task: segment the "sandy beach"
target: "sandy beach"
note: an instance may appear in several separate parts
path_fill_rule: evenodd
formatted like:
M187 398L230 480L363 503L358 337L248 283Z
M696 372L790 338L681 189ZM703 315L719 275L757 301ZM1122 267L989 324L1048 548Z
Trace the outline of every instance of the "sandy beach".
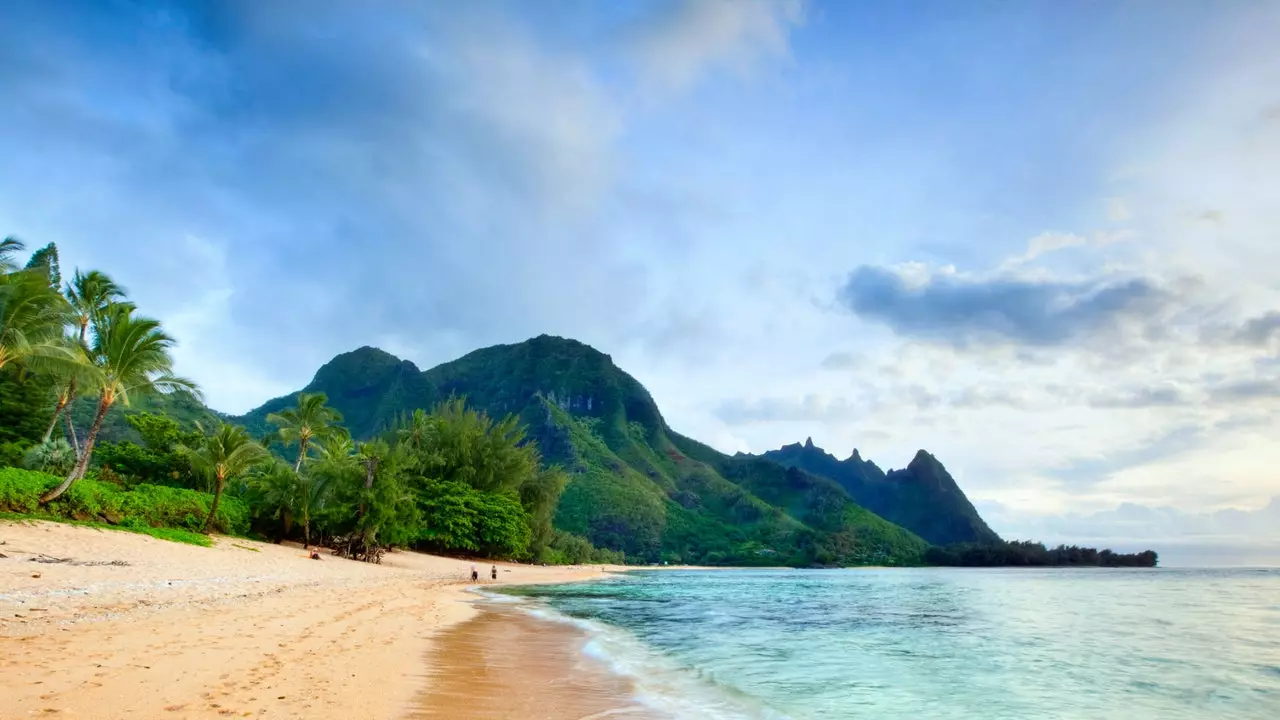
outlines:
M317 562L299 547L220 537L212 549L170 542L135 534L50 523L0 521L0 704L0 717L141 718L294 718L529 717L482 700L495 689L493 655L477 637L511 649L513 643L540 657L545 668L574 661L563 652L564 643L529 644L534 628L513 617L500 627L491 620L466 623L477 616L468 561L407 552L388 553L380 566L344 560L323 553ZM567 568L498 563L497 583L487 581L491 563L476 564L487 584L558 583L591 579L618 568ZM455 712L438 715L453 697ZM473 695L464 678L476 677Z

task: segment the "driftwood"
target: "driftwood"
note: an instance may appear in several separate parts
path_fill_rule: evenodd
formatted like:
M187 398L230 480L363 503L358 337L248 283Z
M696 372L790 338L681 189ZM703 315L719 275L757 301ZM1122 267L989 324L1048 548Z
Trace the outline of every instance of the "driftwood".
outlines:
M331 554L339 557L380 564L385 551L383 547L375 541L368 541L363 534L357 532L349 535L337 536L330 539Z

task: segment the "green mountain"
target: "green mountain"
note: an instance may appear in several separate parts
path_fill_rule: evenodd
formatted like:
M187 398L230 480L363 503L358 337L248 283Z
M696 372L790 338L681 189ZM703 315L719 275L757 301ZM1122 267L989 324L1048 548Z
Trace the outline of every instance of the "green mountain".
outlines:
M872 462L862 458L856 448L850 457L842 461L813 444L810 438L803 444L797 443L764 453L761 457L788 467L796 468L835 481L859 504L880 516L913 532L933 544L942 545L965 542L993 543L1001 540L987 525L943 465L931 454L921 449L906 469L885 472Z
M584 536L597 546L626 551L629 557L651 561L750 564L899 564L919 562L927 545L922 539L857 505L836 482L759 458L727 456L670 430L646 388L615 365L607 355L577 341L543 335L521 343L488 347L426 371L368 346L339 356L321 368L303 392L325 392L356 437L368 437L413 408L428 408L451 395L467 396L468 404L493 416L518 414L547 462L561 464L571 475L555 516L556 527ZM256 432L266 431L265 416L295 402L296 394L270 401L237 420Z

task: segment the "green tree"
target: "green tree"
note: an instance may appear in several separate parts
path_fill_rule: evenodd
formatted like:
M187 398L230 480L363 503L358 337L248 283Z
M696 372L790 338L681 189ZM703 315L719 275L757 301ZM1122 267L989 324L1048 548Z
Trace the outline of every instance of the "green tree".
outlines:
M557 465L532 474L520 487L520 502L528 516L528 522L530 531L529 552L533 559L540 559L547 549L553 537L553 520L556 508L568 480L567 475Z
M97 333L97 327L109 307L124 300L125 291L104 273L97 271L82 273L78 269L64 292L71 311L73 328L78 354L88 355L90 329ZM79 373L73 371L64 373L64 386L57 399L53 416L46 432L45 440L51 435L59 416L75 400ZM67 432L73 445L79 447L69 410L66 415Z
M299 477L288 463L277 460L259 466L257 470L248 480L252 507L255 517L279 520L285 537L292 531L294 513L299 503Z
M87 469L97 435L108 412L117 403L128 405L132 396L154 393L188 392L199 396L194 382L173 375L170 351L175 341L163 332L159 322L153 319L135 315L133 305L118 304L108 308L104 314L90 353L96 370L92 387L98 396L97 409L77 465L62 483L40 499L42 505L62 495Z
M35 369L49 365L74 363L76 359L63 340L63 329L69 318L69 308L64 298L50 287L47 274L38 267L33 269L14 270L10 257L24 246L19 241L9 238L0 243L0 267L10 268L0 275L0 370L10 365L27 365Z
M336 431L336 424L341 422L342 416L336 409L326 406L327 397L324 393L310 394L303 393L299 395L298 406L267 415L267 421L278 428L276 435L286 446L298 445L298 454L294 466L296 472L300 471L304 460L313 441L324 439Z
M24 269L38 272L44 276L52 289L59 290L61 285L61 279L58 253L56 244L51 243L33 253Z
M226 482L231 479L242 478L250 469L268 459L269 455L263 447L252 440L245 429L224 422L212 433L204 437L197 447L183 450L196 468L211 477L214 487L214 497L209 513L202 531L207 533L214 519Z

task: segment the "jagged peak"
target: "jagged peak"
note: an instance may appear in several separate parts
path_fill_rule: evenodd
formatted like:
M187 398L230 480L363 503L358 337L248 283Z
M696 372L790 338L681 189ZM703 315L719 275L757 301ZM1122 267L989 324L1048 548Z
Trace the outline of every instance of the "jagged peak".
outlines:
M850 461L858 462L862 462L863 460L859 450L855 448L848 459Z
M811 437L807 437L803 447L806 449L814 449L814 444Z
M911 462L907 467L910 468L920 465L935 465L940 466L941 464L935 457L924 449L919 449Z

